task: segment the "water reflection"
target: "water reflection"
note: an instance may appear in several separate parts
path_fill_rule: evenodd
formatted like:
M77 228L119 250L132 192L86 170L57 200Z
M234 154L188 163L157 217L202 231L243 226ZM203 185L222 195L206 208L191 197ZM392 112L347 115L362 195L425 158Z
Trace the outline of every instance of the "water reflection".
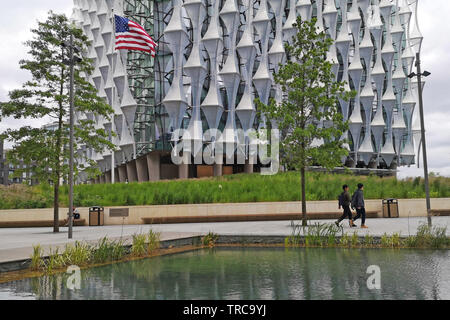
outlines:
M0 285L0 299L22 298L45 299L188 299L397 299L450 299L450 251L368 249L278 249L254 248L250 249L218 248L111 265L81 271L81 289L73 291L66 289L66 282L69 275L63 274L23 280ZM366 285L367 277L366 270L369 265L378 265L381 269L381 290L369 290Z

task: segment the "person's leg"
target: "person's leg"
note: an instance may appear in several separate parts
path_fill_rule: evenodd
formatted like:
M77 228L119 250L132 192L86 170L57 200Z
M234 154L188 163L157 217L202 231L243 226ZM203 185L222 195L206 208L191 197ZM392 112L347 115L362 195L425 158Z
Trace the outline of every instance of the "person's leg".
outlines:
M349 206L345 206L347 207L344 207L344 213L346 217L348 217L349 220L352 220L352 214Z
M338 227L339 225L339 223L343 220L345 219L346 215L345 208L344 211L342 215L335 223Z
M356 226L353 221L352 213L349 206L346 207L347 213L347 214L349 221L349 225L350 227L354 227Z
M357 214L356 215L353 219L353 221L355 221L361 217L361 210L360 209L356 209Z
M338 218L337 223L339 223L346 218L347 214L345 210L345 206L344 209L343 213L339 219Z
M361 217L362 225L365 225L365 220L366 216L365 209L363 206L361 209Z

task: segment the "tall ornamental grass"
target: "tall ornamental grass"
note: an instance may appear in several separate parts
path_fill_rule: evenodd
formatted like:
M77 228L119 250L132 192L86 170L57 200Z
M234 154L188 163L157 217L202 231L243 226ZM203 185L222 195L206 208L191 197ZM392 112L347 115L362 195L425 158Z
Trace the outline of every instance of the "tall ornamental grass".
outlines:
M112 184L77 185L74 189L74 205L78 207L87 207L95 205L106 206L121 206L213 203L300 201L300 175L296 172L286 172L271 176L263 176L257 173L253 174L237 174L220 177L184 180L176 180L126 184L122 183ZM306 184L307 188L306 200L335 200L342 189L342 184L349 184L351 193L355 190L358 183L362 182L365 186L364 192L366 199L373 199L396 198L400 199L425 198L424 181L420 178L401 180L394 178L382 178L375 176L357 176L349 174L337 174L308 172ZM52 188L46 184L32 187L22 185L5 188L0 186L0 209L39 208L52 207ZM450 178L436 176L430 178L430 195L434 198L441 198L450 197ZM61 189L60 200L60 205L65 206L68 202L68 189L66 185Z

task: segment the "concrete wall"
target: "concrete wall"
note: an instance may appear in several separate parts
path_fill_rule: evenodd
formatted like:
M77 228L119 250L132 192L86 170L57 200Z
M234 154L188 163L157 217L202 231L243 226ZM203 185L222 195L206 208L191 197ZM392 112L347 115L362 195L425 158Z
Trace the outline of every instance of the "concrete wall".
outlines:
M129 207L129 217L125 218L125 224L142 224L141 217L162 217L201 216L224 215L256 214L301 213L301 202L270 202L268 203L244 203L222 204L202 204L139 206ZM0 221L53 220L53 208L48 209L36 209L0 210ZM426 217L426 207L424 199L409 199L407 200L399 200L399 211L400 217ZM307 209L309 213L320 212L337 212L337 201L309 201L307 204ZM431 205L432 209L450 209L450 198L444 198L440 199L431 199ZM381 200L366 200L366 211L379 211L379 217L381 217L382 204ZM122 224L122 218L113 218L109 217L109 208L105 208L105 225L111 225ZM88 208L77 208L82 218L88 223ZM59 217L64 220L67 216L68 208L60 208ZM124 206L122 208L128 208Z

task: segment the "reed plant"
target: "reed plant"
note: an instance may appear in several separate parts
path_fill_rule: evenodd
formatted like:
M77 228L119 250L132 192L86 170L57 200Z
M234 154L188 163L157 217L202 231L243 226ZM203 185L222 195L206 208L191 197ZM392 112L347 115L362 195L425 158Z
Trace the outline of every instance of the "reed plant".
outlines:
M65 249L65 253L63 253L63 256L67 256L70 262L70 264L80 266L86 265L90 263L94 249L88 243L84 243L77 241L76 240L75 245L67 245Z
M110 260L112 253L112 247L110 243L106 237L105 237L98 241L98 243L96 249L93 253L92 256L92 261L97 263L101 263Z
M391 238L391 245L393 248L397 248L402 246L403 244L403 242L401 238L400 233L393 233L390 238Z
M31 261L30 266L31 270L38 270L43 266L42 253L42 248L39 244L34 246L33 247L33 252L31 256Z
M55 249L50 249L48 259L44 260L43 267L44 271L48 274L52 273L55 270L60 268L64 266L63 258L60 256L58 247Z
M327 241L327 245L331 247L336 245L336 235L332 234L328 235Z
M346 233L344 233L341 237L339 242L340 246L347 247L349 247L351 243L351 240L348 234Z
M212 232L208 232L208 234L203 237L202 238L202 244L205 246L214 247L218 239L218 235Z
M366 234L363 241L364 246L369 247L373 246L375 243L373 236L369 235L371 234Z
M97 245L92 251L92 261L95 263L101 263L119 260L123 258L126 253L123 241L122 240L116 241L111 241L104 237L99 241Z
M302 242L302 237L299 235L292 235L285 238L285 246L297 246L301 244Z
M127 255L127 251L124 244L123 240L118 240L120 241L115 241L112 246L113 246L112 255L112 259L113 261L117 261L122 259Z
M295 224L292 220L291 224L292 232L291 236L287 237L285 240L285 245L297 245L301 244L303 239L305 246L333 246L337 244L337 234L344 229L340 227L335 226L337 225L331 223L327 224L320 223L316 223L307 227L305 227L299 224Z
M147 250L149 254L160 247L160 235L162 235L158 232L154 232L151 228L147 235L148 244L147 249Z
M356 247L360 244L359 239L357 232L354 232L351 238L351 246Z
M405 246L410 248L414 248L417 247L417 237L415 236L408 236L404 241Z
M405 245L406 241L402 240L400 233L395 233L391 235L390 236L385 233L384 233L381 238L381 246L387 248L397 248L401 247Z
M418 228L416 235L412 237L408 240L408 246L415 247L423 247L440 249L441 248L448 247L450 244L450 240L447 236L447 227L443 227L437 226L430 227L426 224L421 224Z
M390 237L385 233L381 236L380 242L382 247L390 247L391 245Z
M132 237L132 241L131 254L134 256L139 257L144 256L147 252L146 238L147 238L145 234L134 234Z

